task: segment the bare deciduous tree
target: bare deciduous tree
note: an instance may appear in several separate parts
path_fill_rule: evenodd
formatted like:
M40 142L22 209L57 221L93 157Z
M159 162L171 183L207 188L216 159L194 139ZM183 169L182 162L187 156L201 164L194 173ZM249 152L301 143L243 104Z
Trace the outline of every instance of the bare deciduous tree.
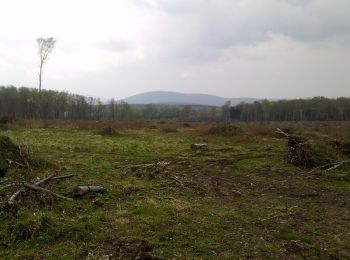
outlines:
M41 92L42 81L43 67L46 62L47 62L49 54L51 53L55 45L56 41L56 39L55 39L51 37L47 38L39 38L37 39L38 47L38 54L40 59L39 68L39 92Z

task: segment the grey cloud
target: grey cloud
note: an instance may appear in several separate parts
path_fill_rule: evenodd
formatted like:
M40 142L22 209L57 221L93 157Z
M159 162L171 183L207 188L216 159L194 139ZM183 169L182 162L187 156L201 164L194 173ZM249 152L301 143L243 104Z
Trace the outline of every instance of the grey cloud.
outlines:
M158 0L158 7L170 15L182 16L182 19L190 24L194 22L198 23L198 32L194 32L198 37L209 38L215 38L220 37L224 39L224 43L230 40L231 44L239 44L245 42L256 41L263 37L265 32L270 31L287 35L300 40L319 40L336 35L350 34L350 2L345 0L336 0L332 1L326 0L286 0L282 1L272 0L262 2L242 0L240 1L224 0L208 1L205 2L197 0L187 1L176 1Z
M350 2L346 0L269 0L265 1L243 0L209 0L205 1L197 0L181 0L177 1L165 0L156 0L157 7L152 6L147 8L158 9L169 16L169 22L163 35L162 43L168 48L168 58L177 62L183 60L184 62L191 61L197 62L215 60L219 59L220 50L230 48L234 46L253 45L267 40L270 33L282 34L303 42L307 43L350 35Z

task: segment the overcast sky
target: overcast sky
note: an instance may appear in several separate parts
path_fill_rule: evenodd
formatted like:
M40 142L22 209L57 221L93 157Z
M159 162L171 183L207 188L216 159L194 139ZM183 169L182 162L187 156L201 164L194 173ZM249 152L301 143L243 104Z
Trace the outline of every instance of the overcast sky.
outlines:
M350 0L124 0L0 0L0 85L8 85L37 87L38 62L36 38L52 36L57 39L57 44L44 70L43 88L61 90L106 98L121 98L145 91L160 90L214 94L227 97L289 98L318 96L322 95L330 97L350 96Z

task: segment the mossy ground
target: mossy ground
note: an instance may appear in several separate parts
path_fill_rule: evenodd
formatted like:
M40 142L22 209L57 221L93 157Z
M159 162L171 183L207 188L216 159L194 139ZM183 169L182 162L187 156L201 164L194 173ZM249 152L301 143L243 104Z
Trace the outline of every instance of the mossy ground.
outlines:
M15 140L24 140L32 145L34 154L52 165L30 173L22 170L11 170L5 179L0 179L0 185L19 179L33 180L47 176L56 170L61 174L78 174L74 178L52 184L52 188L59 192L69 194L75 185L101 185L107 189L107 193L99 196L100 204L92 203L97 198L89 196L71 202L54 200L44 205L36 205L34 201L22 196L17 214L2 211L0 218L0 259L100 259L105 256L135 257L145 247L138 241L145 241L153 249L150 254L155 257L177 259L232 259L241 258L284 259L289 258L340 259L350 257L350 168L345 166L329 173L318 171L311 173L288 164L285 157L287 151L286 142L273 137L208 135L187 127L171 132L155 130L124 130L119 136L102 136L91 130L38 129L18 129L1 132ZM190 151L190 143L208 142L209 148L204 151ZM3 202L14 190L0 189L0 197Z

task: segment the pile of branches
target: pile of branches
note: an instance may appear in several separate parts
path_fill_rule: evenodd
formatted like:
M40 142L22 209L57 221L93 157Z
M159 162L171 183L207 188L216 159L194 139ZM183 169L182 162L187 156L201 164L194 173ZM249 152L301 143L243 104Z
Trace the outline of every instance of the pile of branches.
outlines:
M34 181L20 181L6 184L0 188L0 192L7 189L16 191L12 194L8 194L8 198L3 207L6 211L11 210L17 210L17 206L20 199L25 197L32 202L37 202L37 204L46 204L48 200L52 200L54 198L63 200L72 201L74 197L79 197L84 195L87 193L102 193L106 190L100 186L91 185L75 186L72 192L70 193L71 197L60 194L50 189L50 183L54 181L65 180L77 175L74 174L58 176L57 172L43 179L37 179ZM4 177L10 168L16 168L25 169L28 171L33 172L30 162L31 146L29 145L15 145L8 136L0 136L0 177Z
M34 181L35 182L30 182L24 181L12 184L9 184L8 187L13 186L17 187L17 189L8 199L5 203L4 208L7 210L16 210L17 208L17 202L20 197L24 197L25 195L29 194L29 191L31 191L44 194L53 197L64 200L72 201L73 199L60 194L55 192L48 188L43 186L48 183L55 180L64 180L75 176L75 174L66 175L62 176L57 176L57 174L55 173L43 179Z
M30 182L26 181L23 181L6 185L3 189L16 187L17 188L15 192L9 196L3 207L4 211L12 211L16 212L18 207L18 203L20 199L26 198L32 202L39 204L39 205L46 204L47 200L57 199L69 201L73 201L74 198L81 197L88 193L104 193L105 189L101 186L89 185L91 186L75 186L72 192L68 193L71 195L69 197L65 195L56 192L51 189L49 185L51 182L65 180L76 176L75 174L63 175L60 176L55 173L43 179ZM34 192L35 196L32 196Z
M307 141L306 139L300 136L289 134L285 132L278 128L277 129L277 133L288 139L288 149L287 160L292 164L299 167L306 168L311 168L315 166L316 164L315 160L313 157L311 146Z
M287 133L278 128L277 129L277 133L288 140L287 144L288 148L287 158L288 162L292 164L301 168L307 168L322 169L326 171L331 171L350 162L350 159L346 158L344 161L344 154L342 150L338 149L334 150L331 146L327 146L323 144L319 143L313 143L308 140L304 137L297 135Z

